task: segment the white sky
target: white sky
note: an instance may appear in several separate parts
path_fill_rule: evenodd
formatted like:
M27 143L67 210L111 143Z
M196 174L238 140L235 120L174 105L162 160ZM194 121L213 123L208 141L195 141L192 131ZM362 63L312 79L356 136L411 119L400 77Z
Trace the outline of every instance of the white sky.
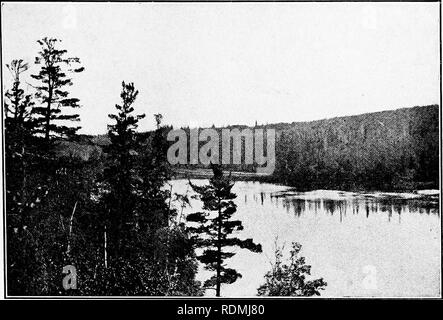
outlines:
M198 126L265 123L300 121L439 103L439 3L125 3L101 3L89 4L5 3L2 8L3 64L19 57L33 63L38 48L36 40L46 36L60 38L71 55L80 57L86 70L75 76L71 90L84 106L80 110L82 133L104 133L109 120L106 114L114 112L114 104L118 103L122 80L134 82L140 93L135 106L139 112L148 114L139 127L142 131L154 127L153 113L162 113L167 124ZM11 77L4 67L4 85L9 86Z

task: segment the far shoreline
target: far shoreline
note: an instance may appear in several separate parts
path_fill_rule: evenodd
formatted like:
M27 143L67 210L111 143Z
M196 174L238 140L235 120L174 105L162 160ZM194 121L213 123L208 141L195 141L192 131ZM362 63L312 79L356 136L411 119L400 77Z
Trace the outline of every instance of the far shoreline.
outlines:
M347 188L333 187L329 188L325 187L320 187L312 189L298 189L290 185L278 181L270 175L244 171L234 171L224 170L225 174L230 176L235 181L245 181L263 183L267 183L287 187L286 193L308 192L322 190L366 194L369 196L379 194L383 196L389 196L389 194L409 194L414 195L414 199L429 200L439 200L440 190L435 188L411 189L379 189ZM207 168L197 168L193 169L181 168L173 168L173 172L171 180L202 179L202 180L211 178L213 174L211 169Z

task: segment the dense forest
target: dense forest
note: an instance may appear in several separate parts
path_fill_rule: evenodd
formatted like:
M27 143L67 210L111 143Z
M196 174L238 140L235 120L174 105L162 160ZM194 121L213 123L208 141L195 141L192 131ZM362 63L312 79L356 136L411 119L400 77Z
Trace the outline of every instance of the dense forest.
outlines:
M257 176L255 179L289 185L301 190L318 189L369 190L394 190L401 191L432 188L438 189L439 173L439 105L408 108L307 122L301 122L258 125L251 127L237 125L225 127L229 129L266 129L271 128L276 130L276 169L270 177ZM100 154L109 141L107 135L79 136L77 141L59 145L59 152L63 154L71 153L86 159L92 154ZM245 165L243 156L241 165L224 165L225 170L255 172L257 164ZM203 165L177 164L173 168L199 169L207 167ZM189 127L183 127L188 136L188 160L189 158ZM212 127L221 134L223 128ZM199 147L205 144L205 141L199 141ZM149 136L151 131L143 134ZM244 155L244 144L241 149ZM172 126L164 129L171 130ZM220 138L220 151L222 143ZM231 142L231 154L233 146Z
M359 189L396 190L408 190L430 188L438 189L439 173L439 106L433 105L388 111L302 123L297 123L290 126L282 126L276 148L276 169L272 179L303 189L332 188L351 190Z
M439 173L439 105L426 106L409 108L307 122L301 122L257 125L253 127L241 126L227 126L228 129L250 130L261 129L274 129L276 133L275 154L276 168L271 176L257 176L255 179L292 186L299 190L326 189L357 190L391 190L402 191L431 188L438 189ZM244 163L245 138L242 136L242 165L225 165L226 170L255 172L258 165L254 163L249 165ZM185 164L176 167L189 169L204 168L204 166ZM182 128L187 132L189 149L189 128ZM213 128L221 134L222 128ZM266 134L264 140L264 149L266 149ZM207 142L199 141L199 147ZM219 138L220 151L223 143ZM232 156L233 139L230 146ZM218 160L222 161L221 151Z

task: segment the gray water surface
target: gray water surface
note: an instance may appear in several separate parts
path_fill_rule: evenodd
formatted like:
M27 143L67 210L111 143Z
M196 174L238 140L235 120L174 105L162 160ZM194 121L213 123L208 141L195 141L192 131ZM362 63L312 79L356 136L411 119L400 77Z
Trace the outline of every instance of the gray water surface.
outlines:
M328 284L321 296L326 297L338 297L355 296L410 297L439 296L440 280L441 235L440 218L438 207L438 198L422 199L413 194L399 194L355 193L321 190L299 193L290 191L288 187L278 185L239 181L235 185L232 191L236 193L237 212L232 217L242 221L244 228L237 236L241 238L252 238L263 246L263 253L253 253L247 250L236 248L230 251L238 253L232 258L227 260L227 266L238 270L244 276L233 284L222 286L222 296L255 296L266 272L270 270L274 255L275 244L289 248L292 241L299 242L302 246L301 254L312 267L312 276L316 278L323 277ZM172 180L173 192L193 194L187 180ZM201 203L196 200L191 200L192 207L184 209L184 214L201 210ZM201 268L197 279L206 280L211 274ZM206 184L208 180L192 180L197 184ZM213 290L207 290L207 296L213 295Z

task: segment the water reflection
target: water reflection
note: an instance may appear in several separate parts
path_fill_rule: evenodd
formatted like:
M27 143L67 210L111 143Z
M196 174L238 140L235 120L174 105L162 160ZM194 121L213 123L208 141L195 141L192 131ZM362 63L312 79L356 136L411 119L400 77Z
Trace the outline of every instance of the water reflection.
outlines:
M254 296L263 280L263 276L269 269L270 258L274 255L274 244L277 237L280 244L295 242L303 244L303 255L312 267L312 276L317 278L322 277L329 283L322 295L326 297L360 296L399 297L438 296L440 292L441 264L441 229L438 197L424 196L413 194L352 193L348 192L320 190L308 192L296 192L285 186L238 181L232 191L237 194L237 207L236 218L242 221L244 228L238 236L253 239L263 246L263 254L254 254L241 249L229 262L229 266L239 271L244 276L233 284L225 286L223 291L226 296ZM368 289L362 285L368 266L376 268L378 285L376 289ZM187 180L176 180L174 184L174 192L183 193L187 190ZM191 206L185 209L185 214L201 210L201 203L191 198ZM204 269L199 269L199 280L207 279L208 275ZM206 184L207 180L195 181L196 184Z
M407 212L430 215L431 214L439 215L438 197L433 199L425 198L411 199L392 196L367 196L342 192L326 191L314 191L305 193L286 193L269 194L270 203L275 205L278 208L280 201L287 213L292 213L297 217L307 213L312 213L316 214L323 212L331 216L337 214L341 223L345 218L347 213L352 211L352 215L357 215L363 211L367 219L371 215L385 214L390 222L394 214L401 216L402 213ZM266 192L260 192L260 203L262 206L267 199ZM257 202L258 200L255 196L253 201ZM247 204L247 199L245 196L245 204Z

